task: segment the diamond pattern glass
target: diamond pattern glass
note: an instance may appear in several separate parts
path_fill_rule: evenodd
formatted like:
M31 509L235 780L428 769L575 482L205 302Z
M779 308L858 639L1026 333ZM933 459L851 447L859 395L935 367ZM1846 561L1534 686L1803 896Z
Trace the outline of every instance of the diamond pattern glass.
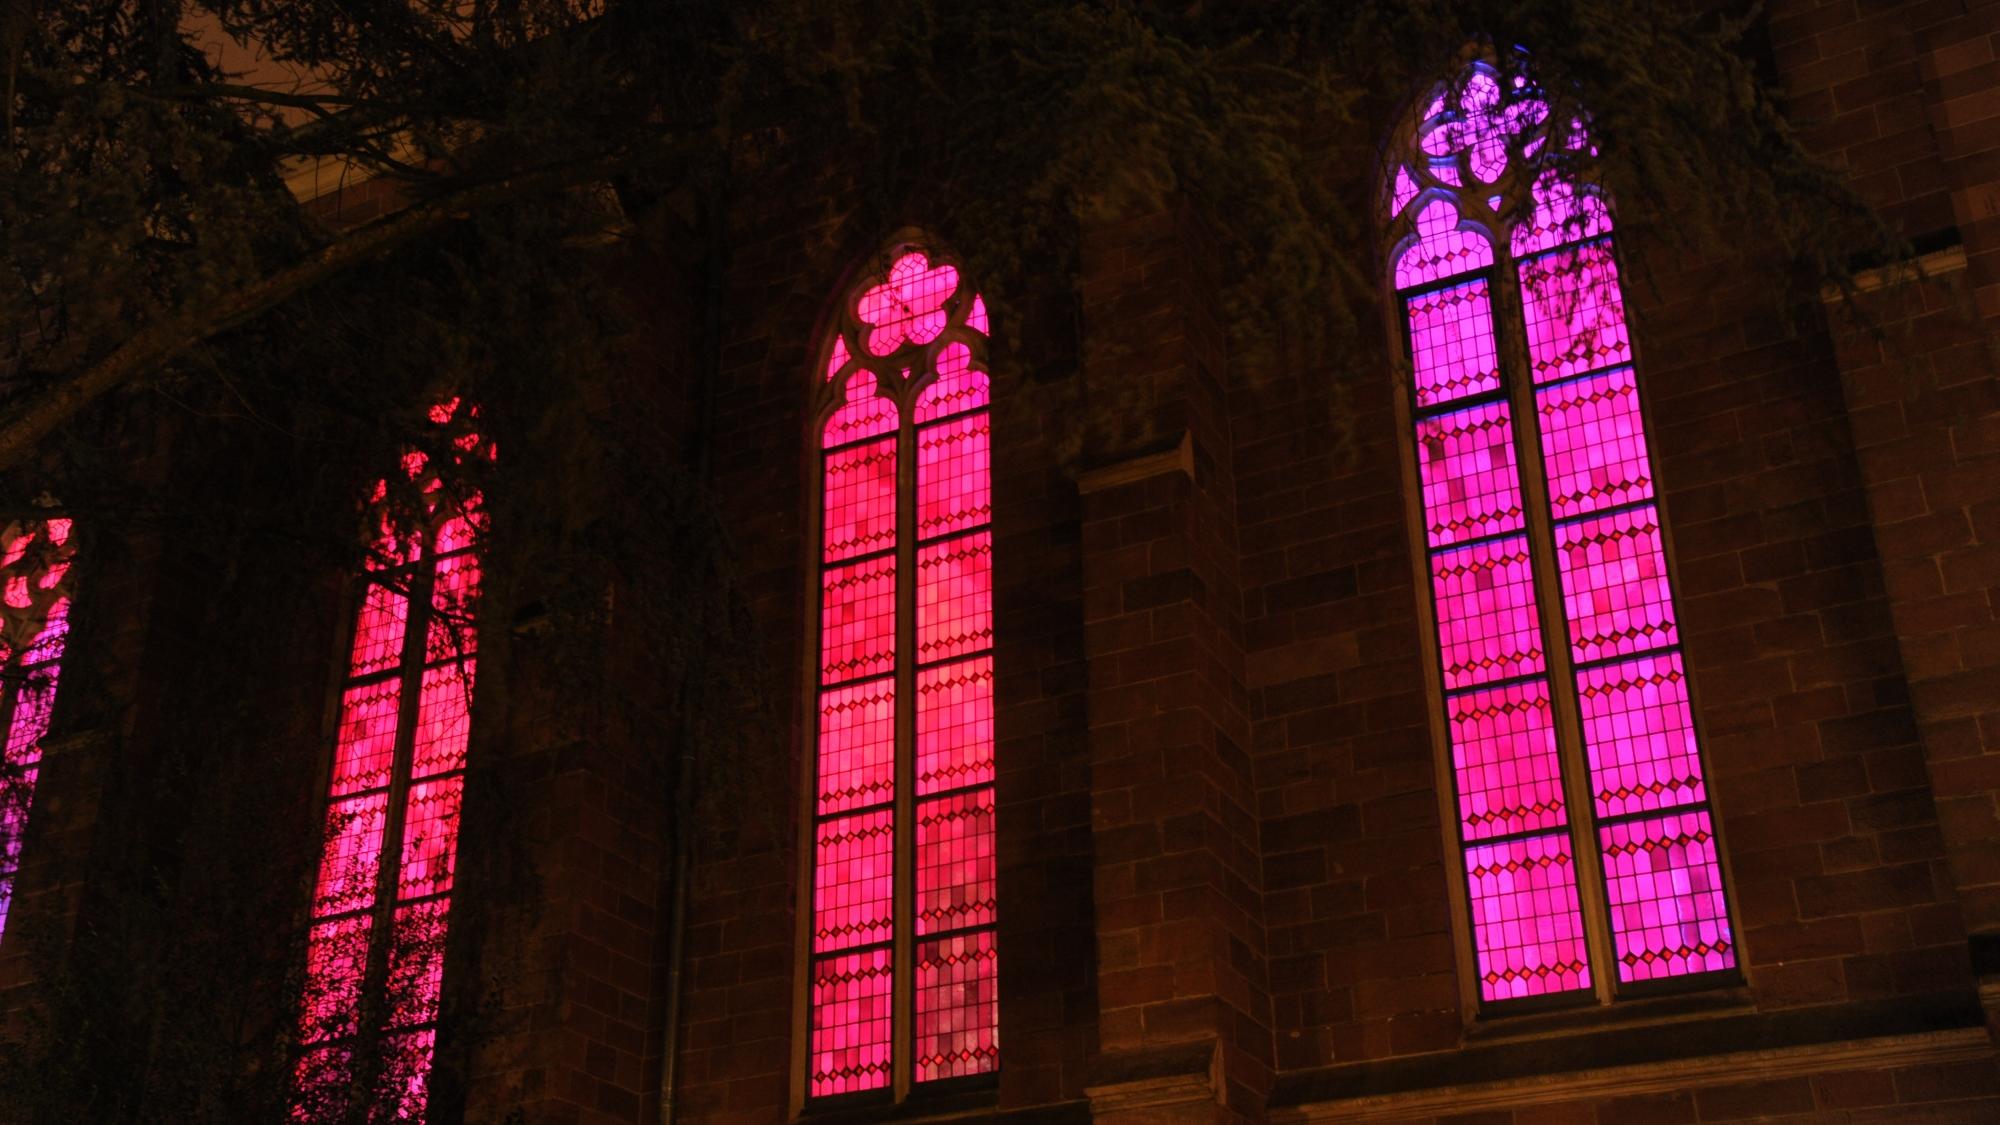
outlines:
M997 904L993 789L985 787L971 792L957 793L917 803L917 899L915 929L918 935L988 925L995 921Z
M1536 383L1543 383L1618 364L1630 363L1632 358L1617 271L1608 239L1524 260L1519 269L1530 368Z
M894 974L890 949L879 948L815 961L810 995L813 1020L809 1052L809 1093L816 1097L880 1089L889 1086L893 1027L892 1006Z
M1608 899L1621 981L1640 981L1732 968L1735 962L1732 936L1709 813L1705 809L1607 825L1600 830Z
M1703 802L1706 792L1679 653L1666 652L1584 670L1577 675L1578 698L1596 808L1600 818L1675 808Z
M895 746L895 683L889 677L822 692L819 703L817 813L823 815L883 804L893 799Z
M1655 508L1651 504L1557 526L1555 542L1574 657L1580 664L1675 645L1678 633Z
M1432 559L1432 583L1445 685L1448 691L1543 671L1544 653L1536 603L1534 575L1525 536L1513 536L1437 552Z
M1547 684L1535 680L1458 695L1447 703L1463 838L1467 841L1563 827L1566 823L1561 773Z
M1563 833L1467 847L1465 857L1483 1000L1493 1001L1523 998L1590 988L1590 972L1568 835Z
M1620 367L1601 373L1537 388L1536 399L1551 508L1555 519L1565 519L1652 498L1654 490L1634 371L1631 367Z
M881 810L840 817L819 823L815 833L815 852L813 937L815 951L828 951L892 940L894 917L895 811Z
M997 955L995 935L989 930L918 943L916 957L916 1080L920 1082L985 1073L998 1068Z
M1494 402L1422 418L1417 425L1417 447L1429 546L1436 547L1522 529L1523 512L1515 454L1515 443L1507 403Z
M1427 407L1498 390L1501 382L1491 310L1490 283L1484 279L1478 279L1405 299L1418 404Z

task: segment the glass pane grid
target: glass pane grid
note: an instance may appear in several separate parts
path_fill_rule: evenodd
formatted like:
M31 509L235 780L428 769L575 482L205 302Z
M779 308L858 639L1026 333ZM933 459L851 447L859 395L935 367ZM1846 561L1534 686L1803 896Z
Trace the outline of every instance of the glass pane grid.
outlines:
M1578 697L1596 810L1601 819L1704 802L1706 794L1680 654L1667 652L1581 671L1577 675Z
M1488 281L1480 278L1462 284L1407 298L1405 306L1409 329L1417 406L1427 407L1498 390L1501 384Z
M1507 231L1521 306L1526 382L1550 511L1524 517L1510 399L1497 356L1490 292L1479 274L1495 260L1484 234L1437 185L1459 186L1465 170L1492 189L1491 210L1512 213L1495 178L1512 156L1507 137L1531 160L1545 140L1546 107L1529 91L1521 96L1480 63L1450 113L1448 92L1432 105L1384 193L1400 218L1415 208L1414 234L1393 270L1414 361L1415 440L1456 798L1472 901L1483 999L1497 1003L1593 989L1584 929L1603 922L1580 917L1564 770L1585 769L1596 855L1583 866L1602 864L1610 937L1622 985L1732 969L1734 956L1685 674L1608 208L1600 195L1545 174L1529 185L1528 215ZM1555 550L1551 604L1539 602L1524 519L1546 520ZM1571 682L1546 679L1541 626L1561 610ZM1583 743L1565 760L1553 714L1575 702Z
M1538 388L1535 392L1541 427L1541 439L1553 517L1559 520L1586 515L1608 508L1649 499L1654 495L1650 464L1633 368L1622 367L1594 375Z
M1567 823L1561 769L1547 684L1541 680L1530 680L1496 688L1477 690L1450 698L1447 709L1463 838L1467 841L1561 828Z
M1589 959L1579 907L1575 870L1567 832L1501 842L1475 844L1464 849L1482 1000L1495 1002L1588 989L1591 985Z
M814 907L813 948L823 952L888 941L894 936L895 814L891 808L843 816L817 824L815 837Z
M884 678L822 692L819 700L817 814L824 815L882 804L894 799L895 716L895 680Z
M990 418L984 411L918 429L917 435L918 465L917 534L922 542L988 523L991 513L989 458Z
M997 937L990 929L917 943L916 978L915 1079L921 1082L988 1073L997 1069L999 1058L997 1007Z
M917 836L915 933L922 935L992 924L997 907L993 788L988 786L919 802L916 809Z
M811 989L812 1023L809 1068L809 1094L815 1098L885 1088L890 1082L892 1035L893 970L891 949L881 948L820 959L814 962Z
M1590 370L1631 362L1632 357L1618 275L1610 239L1554 251L1520 263L1519 272L1532 381L1542 383L1582 374Z
M1535 598L1534 579L1525 536L1518 536L1438 552L1431 561L1432 583L1445 686L1452 690L1543 671L1544 654Z
M1602 826L1599 831L1620 979L1628 983L1731 969L1735 964L1734 948L1709 812L1703 809Z
M1638 507L1558 525L1555 532L1558 567L1564 590L1564 604L1574 657L1580 664L1677 645L1679 638L1656 510L1650 503Z
M917 659L926 664L991 648L992 636L991 532L982 531L918 548L917 557Z
M1417 425L1417 443L1428 543L1432 548L1522 529L1523 512L1509 407L1505 402L1493 402L1422 419Z
M443 970L470 719L481 567L473 539L485 521L476 492L432 533L432 545L415 538L387 542L393 560L424 560L371 567L359 608L342 698L300 1012L302 1040L308 1045L295 1066L292 1120L307 1123L346 1115L357 1074L356 1044L369 1044L365 1074L374 1076L396 1120L423 1119ZM422 651L411 651L412 593L421 609ZM487 450L477 435L464 435L453 444L470 456ZM368 964L377 953L387 975L369 985ZM401 722L410 691L416 693L414 722L406 729ZM372 1000L379 1025L365 1030L358 1022ZM449 423L456 401L433 410L433 422ZM414 473L425 464L418 456L405 462ZM394 818L400 839L386 840Z
M823 559L830 562L893 548L895 541L897 469L894 437L827 453L825 463Z

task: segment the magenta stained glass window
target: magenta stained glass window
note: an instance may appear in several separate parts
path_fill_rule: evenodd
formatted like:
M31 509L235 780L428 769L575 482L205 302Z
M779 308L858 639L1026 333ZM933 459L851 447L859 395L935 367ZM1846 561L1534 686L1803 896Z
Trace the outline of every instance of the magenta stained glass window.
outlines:
M74 548L71 538L72 521L66 518L17 521L0 533L0 685L0 728L5 730L4 759L0 763L0 936L4 936L25 834L32 806L44 738L50 724L68 632Z
M821 370L818 635L809 952L807 1091L814 1098L877 1092L891 1098L917 1084L989 1073L997 1069L997 869L993 707L993 613L989 381L984 362L989 315L956 266L919 247L903 247L850 292L840 308Z
M369 1119L423 1121L443 980L474 679L480 570L475 542L486 523L479 495L460 486L469 462L494 459L495 447L477 433L477 409L451 399L429 411L449 459L407 454L398 477L378 481L367 511L376 536L363 578L340 696L319 865L314 883L298 1032L302 1050L295 1069L295 1122L342 1119L362 1097L373 1108Z
M1480 62L1431 99L1383 184L1394 246L1391 267L1410 365L1415 457L1461 850L1480 994L1489 1003L1595 992L1734 969L1735 952L1696 731L1689 704L1672 588L1615 252L1613 220L1601 195L1547 171L1548 111L1530 76Z

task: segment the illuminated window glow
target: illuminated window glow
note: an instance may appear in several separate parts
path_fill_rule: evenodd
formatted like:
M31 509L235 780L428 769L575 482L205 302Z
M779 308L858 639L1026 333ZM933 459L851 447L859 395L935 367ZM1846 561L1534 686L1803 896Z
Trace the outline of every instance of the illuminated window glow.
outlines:
M39 770L43 740L50 724L68 632L73 548L69 518L16 521L0 533L0 671L0 728L5 730L4 750L0 752L0 935L4 935Z
M1608 209L1598 192L1562 181L1536 161L1547 145L1549 112L1531 79L1479 63L1434 97L1383 188L1396 245L1392 271L1411 361L1416 460L1463 860L1481 998L1489 1003L1593 992L1607 971L1623 986L1733 969L1735 950L1679 644L1678 626ZM1615 964L1592 966L1592 933ZM1565 747L1564 723L1580 733L1581 745Z
M989 322L983 300L962 283L958 268L908 248L852 292L827 350L825 420L820 429L821 510L809 1009L808 1090L811 1097L897 1091L915 1084L992 1072L998 1063L991 493L989 382L982 359Z
M401 476L377 482L368 513L377 535L363 581L340 702L321 855L312 898L299 1033L303 1047L295 1072L295 1122L339 1119L360 1095L396 1121L423 1121L442 989L474 677L480 572L475 540L486 524L480 496L456 485L468 461L494 458L495 448L474 431L478 411L452 400L431 409L430 420L448 440L452 464L442 473L420 452L404 456Z

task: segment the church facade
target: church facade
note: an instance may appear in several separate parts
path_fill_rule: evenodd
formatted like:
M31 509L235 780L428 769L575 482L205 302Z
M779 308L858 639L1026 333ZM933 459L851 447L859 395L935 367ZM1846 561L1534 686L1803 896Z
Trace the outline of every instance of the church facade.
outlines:
M1234 377L1202 215L1178 211L1084 230L1073 361L1121 394L1113 421L1051 418L1041 376L1004 356L978 277L930 230L835 230L840 272L787 253L810 220L745 226L723 293L779 315L722 319L711 478L775 691L770 765L727 832L682 832L654 732L558 722L529 597L478 598L487 495L455 487L449 462L506 465L474 403L426 403L448 455L386 467L376 501L411 492L434 518L417 533L383 524L374 570L315 583L294 659L260 671L246 698L286 714L326 826L310 844L299 1089L340 1088L365 1041L411 1117L473 1122L791 1121L1424 1122L1992 1121L2000 1109L2000 368L1987 336L2000 320L2000 13L1973 4L1777 3L1769 29L1779 77L1820 152L1919 246L1919 265L1864 271L1854 303L1784 308L1784 285L1729 263L1655 259L1644 278L1623 267L1614 199L1537 172L1541 147L1591 143L1550 115L1525 74L1481 59L1380 124L1378 378L1340 387L1311 364L1250 381ZM72 713L77 692L128 692L127 742L147 741L148 682L182 623L155 573L195 564L142 550L100 564L58 519L18 526L4 563L9 604L42 606L38 636L5 639L41 677L10 685L0 706L32 792L19 849L0 873L23 917L89 912L89 855L115 851L109 742ZM460 817L533 838L532 880L502 877L460 851ZM656 350L698 330L672 296L665 284ZM645 671L612 661L587 691L628 692ZM7 984L36 978L28 951L0 946ZM453 1006L484 1005L480 1034L455 1031ZM323 205L369 208L366 184Z

